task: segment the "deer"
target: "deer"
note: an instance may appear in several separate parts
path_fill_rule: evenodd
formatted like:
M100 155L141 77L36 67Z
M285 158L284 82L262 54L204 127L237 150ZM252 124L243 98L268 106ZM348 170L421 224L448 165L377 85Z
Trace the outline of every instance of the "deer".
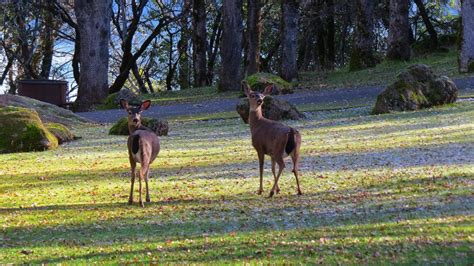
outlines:
M141 124L141 114L151 106L151 101L147 100L143 101L140 106L130 106L125 99L120 99L120 106L128 112L128 122L129 136L127 142L128 152L131 169L131 186L128 204L133 205L133 194L137 162L141 165L139 173L139 205L144 208L144 204L142 198L142 182L144 179L146 186L146 202L150 202L149 187L148 182L150 165L155 160L159 153L160 149L160 141L158 136L150 129Z
M273 88L273 84L266 87L262 93L256 91L252 91L248 83L242 80L242 88L244 93L247 97L249 102L249 117L248 122L250 126L252 145L257 152L259 163L260 184L257 193L260 196L263 192L263 173L264 159L265 155L271 156L272 171L274 179L274 183L269 195L270 199L275 193L279 194L280 190L278 183L279 179L285 166L284 158L290 156L293 163L293 172L296 179L297 189L297 194L302 195L299 182L298 164L300 159L301 135L297 129L285 125L279 122L265 118L262 113L262 107L265 97L271 94ZM278 174L275 174L276 163L279 167Z

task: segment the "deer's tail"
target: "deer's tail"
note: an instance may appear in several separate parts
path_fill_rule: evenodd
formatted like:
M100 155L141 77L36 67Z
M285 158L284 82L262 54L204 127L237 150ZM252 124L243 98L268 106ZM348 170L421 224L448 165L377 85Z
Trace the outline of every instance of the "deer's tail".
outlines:
M288 134L288 138L287 143L285 149L286 154L291 154L289 153L293 152L296 147L295 134L296 136L297 132L294 128L290 128L290 130Z

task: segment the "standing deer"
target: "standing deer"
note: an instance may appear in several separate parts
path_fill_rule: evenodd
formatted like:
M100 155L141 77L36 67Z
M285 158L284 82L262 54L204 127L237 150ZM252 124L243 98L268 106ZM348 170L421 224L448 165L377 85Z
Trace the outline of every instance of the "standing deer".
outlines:
M141 164L139 175L140 175L139 184L139 205L144 208L144 204L142 200L142 180L144 180L146 184L146 202L150 202L148 181L150 164L155 160L160 150L160 144L158 136L151 130L141 124L141 113L149 108L151 104L150 100L143 101L141 105L137 107L135 106L129 106L127 101L121 98L120 103L121 107L127 111L128 115L128 123L129 135L127 143L128 149L129 159L131 167L131 187L128 204L133 204L133 196L134 184L136 172L135 173L137 163Z
M256 149L259 161L260 181L260 186L258 192L259 196L263 191L263 175L264 155L270 155L272 163L272 171L274 178L274 184L270 192L269 197L280 191L278 184L280 176L285 166L284 158L290 155L293 162L293 172L296 178L297 190L297 195L302 195L300 188L298 176L298 166L301 141L301 135L297 130L281 123L264 118L262 114L262 106L264 98L272 92L273 85L267 86L262 94L252 90L244 80L242 83L243 90L249 101L250 110L248 122L250 126L253 147ZM275 173L275 164L278 164L279 170L277 176Z

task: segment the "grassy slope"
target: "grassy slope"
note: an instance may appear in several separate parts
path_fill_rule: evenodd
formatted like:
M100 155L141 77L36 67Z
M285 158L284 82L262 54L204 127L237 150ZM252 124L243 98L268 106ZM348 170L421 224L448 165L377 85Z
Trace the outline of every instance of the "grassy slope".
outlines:
M271 199L255 195L258 184L256 155L250 144L248 127L238 119L192 121L182 118L170 123L171 135L162 139L162 152L152 167L151 194L152 202L143 209L126 205L129 186L128 161L125 146L125 137L107 136L107 127L86 127L75 129L84 139L68 144L55 151L0 155L0 263L55 263L70 262L87 264L98 261L113 263L136 262L181 263L185 261L200 263L232 263L245 261L252 263L287 263L291 262L360 264L384 262L470 264L473 260L474 209L473 188L474 168L474 104L468 102L411 113L370 116L368 107L314 112L311 119L289 123L301 129L303 141L301 169L303 196L295 196L295 182L287 169L281 181L282 193ZM267 161L265 176L265 193L269 192L272 180Z
M417 57L409 62L404 62L384 61L373 68L358 71L350 72L347 67L336 71L324 73L314 72L306 72L300 74L301 82L303 87L314 89L320 88L347 87L371 85L384 85L393 81L398 74L406 69L410 65L419 63L426 64L432 67L435 73L453 78L469 76L466 74L459 74L458 70L457 55L455 51L444 53L436 53Z

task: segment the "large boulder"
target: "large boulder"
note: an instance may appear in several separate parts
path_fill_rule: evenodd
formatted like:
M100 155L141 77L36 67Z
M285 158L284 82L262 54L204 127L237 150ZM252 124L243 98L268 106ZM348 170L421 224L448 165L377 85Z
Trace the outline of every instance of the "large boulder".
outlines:
M94 122L75 114L69 110L62 108L52 104L40 101L27 97L15 95L6 94L4 95L0 95L0 107L4 107L11 106L21 107L30 109L34 109L39 115L42 121L46 123L47 122L59 123L68 126L86 124Z
M263 92L265 88L269 85L274 85L272 93L273 95L282 94L288 94L293 93L293 88L292 84L286 81L279 76L268 73L260 72L252 75L248 76L245 80L251 88L255 91ZM243 91L242 94L243 96Z
M39 151L54 149L58 147L58 141L54 135L44 126L36 111L31 109L10 106L8 107L0 107L0 153L18 152Z
M296 109L296 107L284 100L274 97L268 96L264 98L264 102L262 108L262 112L264 117L272 120L286 120L288 119L293 120L297 120L306 117ZM235 108L245 123L248 123L249 111L249 102L247 98L242 98Z
M75 140L78 137L75 137L73 133L65 126L61 124L57 123L45 123L44 125L57 139L59 144L61 144Z
M143 126L147 127L157 134L159 136L167 136L168 134L169 129L168 122L164 120L146 118L142 118L141 122ZM129 135L128 125L128 121L127 117L124 117L120 119L110 128L109 133L111 135Z
M128 89L121 89L119 92L113 93L108 96L104 101L104 104L98 107L100 109L115 109L120 106L120 99L125 99L131 105L139 105L141 104L141 100L139 96L135 93L132 91Z
M375 114L387 113L395 111L405 111L416 110L442 104L452 103L456 101L458 93L458 89L452 80L447 77L437 75L426 65L418 64L410 66L406 72L399 74L396 81L388 86L378 97L372 113Z

